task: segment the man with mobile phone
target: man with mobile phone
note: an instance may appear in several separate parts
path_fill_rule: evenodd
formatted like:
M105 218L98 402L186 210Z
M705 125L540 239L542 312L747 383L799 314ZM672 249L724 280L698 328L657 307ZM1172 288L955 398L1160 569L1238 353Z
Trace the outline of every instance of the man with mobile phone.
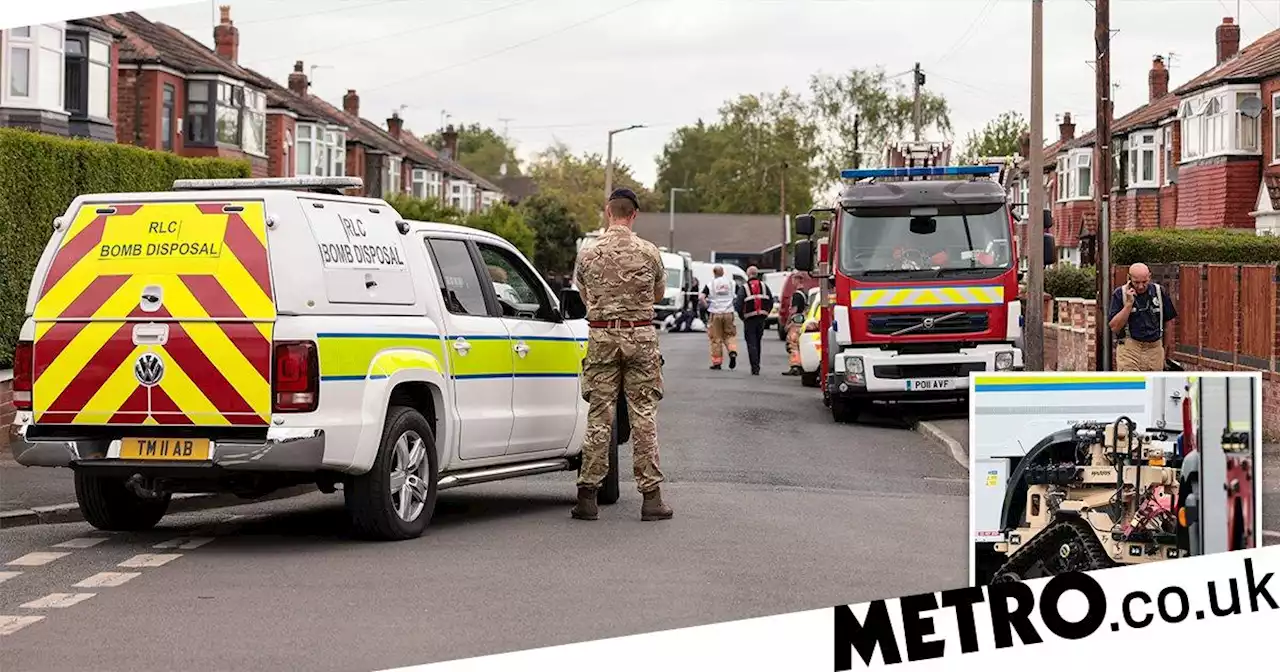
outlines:
M1161 285L1152 281L1150 270L1144 263L1134 263L1129 269L1127 282L1112 293L1109 310L1109 327L1116 338L1115 359L1117 371L1164 371L1167 356L1172 353L1173 337L1167 325L1178 317L1174 302Z

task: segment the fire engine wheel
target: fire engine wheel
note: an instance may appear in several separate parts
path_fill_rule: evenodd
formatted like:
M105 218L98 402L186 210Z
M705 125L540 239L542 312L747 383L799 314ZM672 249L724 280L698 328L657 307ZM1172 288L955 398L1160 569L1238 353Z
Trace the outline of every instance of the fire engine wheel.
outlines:
M113 532L124 531L142 531L154 527L166 513L172 496L167 493L155 498L144 498L129 489L124 478L86 473L77 469L74 475L75 492L79 507L87 523L100 530Z
M778 336L780 341L786 341L786 326L783 321L779 319L777 330Z
M836 396L830 397L830 408L834 422L843 424L856 422L860 414L860 405L848 399Z
M804 387L818 387L818 372L804 372L801 376L801 382Z

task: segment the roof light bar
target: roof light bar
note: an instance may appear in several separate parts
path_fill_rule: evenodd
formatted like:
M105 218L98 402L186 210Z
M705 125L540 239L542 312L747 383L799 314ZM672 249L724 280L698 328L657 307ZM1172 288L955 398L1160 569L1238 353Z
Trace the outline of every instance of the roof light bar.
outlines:
M363 179L356 177L279 177L275 178L238 178L216 179L176 179L173 184L173 190L270 189L303 190L337 190L363 187Z
M886 168L868 169L848 169L841 171L841 178L846 179L858 179L882 177L954 176L959 175L991 175L999 172L999 166L937 166L933 167Z

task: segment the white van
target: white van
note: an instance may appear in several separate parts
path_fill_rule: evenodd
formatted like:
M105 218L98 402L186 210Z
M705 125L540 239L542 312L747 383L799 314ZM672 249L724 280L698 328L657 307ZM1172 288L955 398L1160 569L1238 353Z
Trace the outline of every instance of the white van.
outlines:
M524 256L505 239L474 228L404 220L385 200L345 196L339 190L362 186L358 178L280 178L235 180L179 180L171 192L84 195L76 198L56 224L31 283L14 363L15 459L26 466L74 467L78 502L87 522L103 530L149 529L164 516L174 492L234 492L251 498L291 485L314 483L325 493L341 488L355 528L374 538L403 539L422 534L432 515L438 491L454 486L578 468L587 418L580 377L587 336L584 303L572 288L557 298ZM618 498L616 446L599 501L612 504ZM620 409L614 439L627 441L626 412Z

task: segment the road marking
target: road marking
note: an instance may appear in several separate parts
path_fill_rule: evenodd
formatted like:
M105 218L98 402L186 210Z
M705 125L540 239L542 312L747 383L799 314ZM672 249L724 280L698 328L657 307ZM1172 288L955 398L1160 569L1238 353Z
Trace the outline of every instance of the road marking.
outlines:
M1264 530L1262 533L1262 537L1280 538L1280 532Z
M7 580L14 578L24 573L20 571L0 571L0 584Z
M180 537L155 544L152 548L161 549L170 549L191 550L196 549L214 540L214 537Z
M135 572L101 572L83 580L71 587L81 588L117 587L136 577L141 575L141 573Z
M39 609L54 608L66 608L82 602L94 596L96 593L54 593L22 605L23 608Z
M953 478L937 477L925 476L921 478L926 481L958 483L968 484L970 479L960 478Z
M61 558L71 554L68 552L33 552L16 559L7 563L10 566L42 566Z
M107 540L107 537L85 537L81 538L75 538L52 546L56 548L87 549L97 545Z
M140 554L118 564L119 567L143 568L159 567L182 556L180 554Z
M44 619L44 616L14 616L0 615L0 636L12 634L27 626Z

